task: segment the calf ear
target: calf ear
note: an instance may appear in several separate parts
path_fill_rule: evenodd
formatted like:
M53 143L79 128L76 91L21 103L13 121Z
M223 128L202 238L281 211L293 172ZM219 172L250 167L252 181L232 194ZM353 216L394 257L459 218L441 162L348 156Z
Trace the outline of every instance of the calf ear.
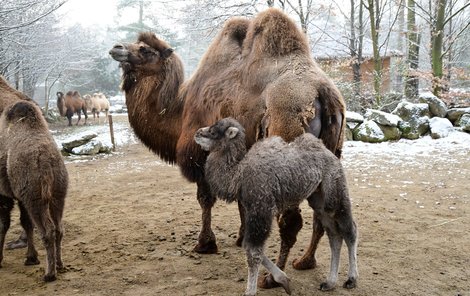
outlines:
M228 137L230 139L234 138L238 133L239 131L239 129L235 127L230 127L226 130L225 134L227 138Z
M161 57L164 59L168 58L173 53L174 49L170 48L168 48L164 50L161 53Z

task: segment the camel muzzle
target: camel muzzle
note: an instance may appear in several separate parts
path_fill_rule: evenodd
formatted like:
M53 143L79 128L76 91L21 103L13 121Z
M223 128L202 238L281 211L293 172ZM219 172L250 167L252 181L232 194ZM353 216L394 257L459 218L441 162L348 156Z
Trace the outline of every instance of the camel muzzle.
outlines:
M112 58L119 62L122 62L127 61L129 52L128 51L126 48L126 46L122 44L116 44L109 52Z

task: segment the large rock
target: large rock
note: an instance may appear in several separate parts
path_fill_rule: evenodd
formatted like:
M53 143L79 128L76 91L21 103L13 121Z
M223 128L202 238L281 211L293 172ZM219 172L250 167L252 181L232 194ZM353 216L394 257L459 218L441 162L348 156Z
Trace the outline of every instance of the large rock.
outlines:
M356 112L348 111L347 110L345 115L346 117L346 122L360 123L364 122L364 117L360 114Z
M382 131L386 140L388 141L393 140L399 140L401 137L402 133L398 127L384 125L378 124L378 125Z
M353 132L353 136L354 140L362 141L364 142L375 143L382 142L387 140L383 132L377 123L373 121L370 120L366 120L356 128Z
M402 120L399 116L381 111L372 109L367 109L365 116L368 120L372 120L377 123L381 125L395 127L397 127L399 122Z
M459 126L461 127L463 131L470 132L470 114L463 114L460 118L459 122Z
M68 152L71 152L73 148L84 145L94 138L98 136L96 132L91 131L87 131L82 133L81 133L66 139L61 144L64 150Z
M77 147L74 147L71 151L72 154L79 155L95 155L99 153L103 146L101 142L97 139L93 139L91 140L85 144Z
M415 104L405 101L401 101L392 113L399 116L403 120L399 122L398 126L402 133L402 137L409 139L417 139L421 136L425 134L429 131L429 120L430 114L429 109L429 105L424 103L419 104Z
M453 131L455 129L454 128L451 122L446 118L436 117L432 117L429 121L431 136L433 139L437 139L447 137L449 133Z
M458 121L463 114L470 114L470 107L466 107L468 108L452 108L448 110L447 117L450 121L454 123Z
M425 93L420 94L419 98L419 102L428 104L431 115L443 118L446 117L447 113L447 107L445 103L433 94L429 92Z

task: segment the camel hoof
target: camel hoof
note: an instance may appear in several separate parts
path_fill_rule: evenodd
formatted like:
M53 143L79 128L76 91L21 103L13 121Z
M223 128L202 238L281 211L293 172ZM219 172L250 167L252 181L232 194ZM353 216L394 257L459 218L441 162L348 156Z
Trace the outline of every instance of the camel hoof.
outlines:
M40 262L37 257L27 257L24 264L24 265L28 266L41 264L40 263Z
M320 284L320 288L318 288L322 291L329 291L334 289L334 285L331 284L327 282L324 282Z
M350 278L343 284L343 288L350 289L355 288L356 286L356 279Z
M281 286L281 284L275 281L272 275L273 274L266 274L258 278L258 286L259 288L270 289Z
M7 242L5 248L7 250L11 250L16 249L23 248L27 247L27 242L26 240L18 239L18 240Z
M57 279L55 274L51 274L49 275L45 275L43 279L46 282L51 282L56 280Z
M204 244L200 242L194 247L193 251L198 253L201 254L216 254L218 251L217 244L214 242L216 241L210 241Z
M302 270L313 269L317 266L315 258L312 259L308 258L301 258L299 259L294 259L292 263L293 268L297 270Z

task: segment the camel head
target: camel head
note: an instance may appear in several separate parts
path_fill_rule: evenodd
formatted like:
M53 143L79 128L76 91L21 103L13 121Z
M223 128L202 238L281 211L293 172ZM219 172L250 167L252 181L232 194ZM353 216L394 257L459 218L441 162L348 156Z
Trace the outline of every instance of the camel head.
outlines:
M158 72L165 60L172 55L173 49L164 41L156 37L154 33L146 32L140 34L136 43L124 43L116 44L109 52L112 58L119 62L124 72L134 72L153 73Z
M65 116L66 111L65 102L64 94L61 92L57 92L57 107L61 116Z

